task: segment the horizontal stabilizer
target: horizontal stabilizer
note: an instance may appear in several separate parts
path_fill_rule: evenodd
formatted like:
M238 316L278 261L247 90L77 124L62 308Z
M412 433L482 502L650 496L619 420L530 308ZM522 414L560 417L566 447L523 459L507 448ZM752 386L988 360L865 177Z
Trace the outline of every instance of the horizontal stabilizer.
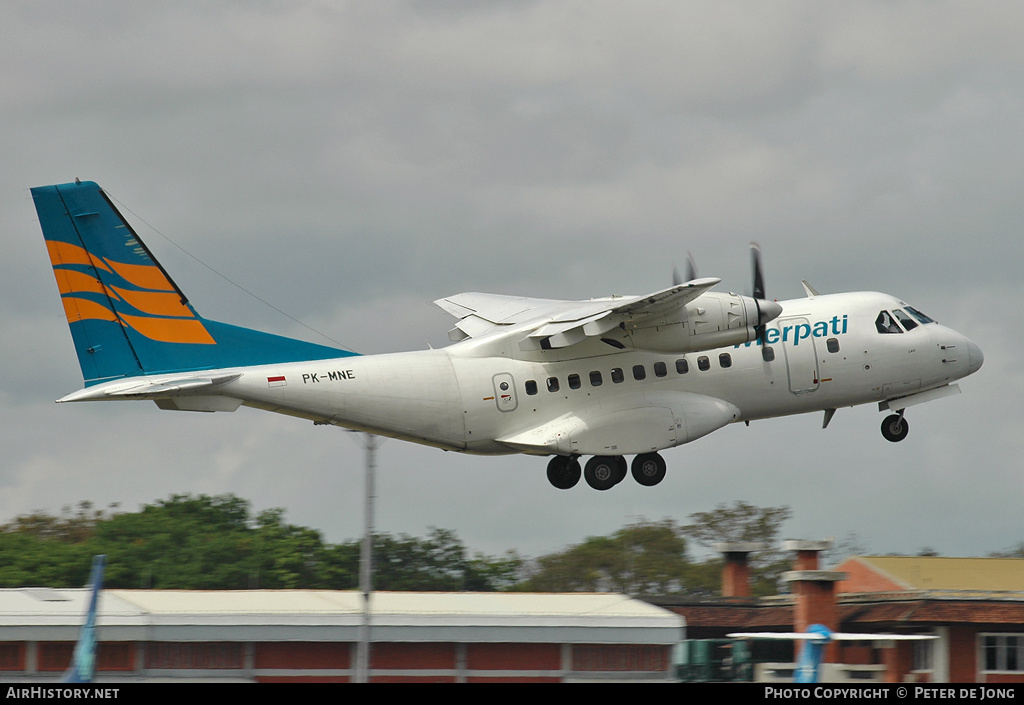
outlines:
M168 379L150 378L128 382L116 382L90 387L68 395L58 400L58 403L80 401L90 401L117 398L129 398L138 399L155 398L183 392L192 392L214 388L237 379L242 375L239 373L203 377L185 376Z

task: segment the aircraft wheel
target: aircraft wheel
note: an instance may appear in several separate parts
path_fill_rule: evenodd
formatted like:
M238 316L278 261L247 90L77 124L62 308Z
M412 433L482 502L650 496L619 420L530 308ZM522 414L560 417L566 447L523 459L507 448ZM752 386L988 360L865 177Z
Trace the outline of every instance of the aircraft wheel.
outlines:
M884 438L891 442L898 442L902 440L907 436L909 429L906 419L900 414L894 414L885 418L881 426L881 431Z
M644 453L636 456L632 462L631 467L631 471L634 478L638 483L644 486L654 486L661 482L664 478L666 474L666 464L663 458L657 453Z
M612 456L612 459L617 462L615 478L615 485L619 484L626 476L628 472L628 465L624 456Z
M567 456L555 456L549 462L547 468L547 477L549 481L554 487L564 490L570 489L578 483L582 474L579 462L576 458Z
M617 484L620 465L615 456L594 456L587 462L583 473L586 481L592 488L602 491L607 490Z

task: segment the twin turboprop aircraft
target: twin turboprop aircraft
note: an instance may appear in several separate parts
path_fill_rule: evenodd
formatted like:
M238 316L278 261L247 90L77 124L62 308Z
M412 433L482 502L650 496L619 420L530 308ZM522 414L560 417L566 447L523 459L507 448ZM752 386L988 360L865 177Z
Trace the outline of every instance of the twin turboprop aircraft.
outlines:
M31 189L84 378L84 388L58 401L153 399L162 410L232 411L243 405L454 451L486 455L521 453L550 457L546 475L553 486L568 490L583 476L594 489L607 490L625 478L629 455L632 475L641 485L656 486L667 473L661 450L687 443L736 422L823 410L826 427L837 408L868 403L893 411L881 424L884 438L897 442L907 435L906 407L960 392L955 381L979 370L984 358L978 345L893 296L877 293L819 294L805 282L806 298L779 302L766 300L758 252L754 250L754 297L711 291L720 279L695 277L648 295L565 301L473 293L454 295L434 302L459 320L448 334L454 344L442 349L367 356L203 319L98 185L77 182Z

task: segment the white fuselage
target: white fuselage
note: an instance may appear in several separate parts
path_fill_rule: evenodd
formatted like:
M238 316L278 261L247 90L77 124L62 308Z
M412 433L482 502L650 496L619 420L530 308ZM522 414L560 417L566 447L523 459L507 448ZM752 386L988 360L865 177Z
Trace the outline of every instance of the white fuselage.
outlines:
M756 343L680 355L616 349L596 339L560 350L522 352L511 330L461 342L444 349L239 368L240 377L216 388L215 394L236 399L249 406L448 449L481 454L619 454L647 452L685 443L730 423L889 400L948 385L980 367L980 350L961 334L933 322L903 332L881 333L875 323L880 312L906 306L886 294L859 293L818 296L781 302L783 313L768 325L764 345ZM764 354L763 347L771 348L775 358ZM197 399L208 399L213 392L207 391Z

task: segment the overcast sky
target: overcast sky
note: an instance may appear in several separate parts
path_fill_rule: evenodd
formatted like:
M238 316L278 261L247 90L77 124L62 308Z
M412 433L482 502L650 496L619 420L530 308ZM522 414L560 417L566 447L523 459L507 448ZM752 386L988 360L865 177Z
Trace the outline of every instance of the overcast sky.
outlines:
M175 493L237 494L259 508L284 507L288 521L320 529L331 542L356 538L362 529L362 450L353 434L251 409L211 415L159 411L152 402L53 404L83 383L28 189L79 178L97 181L110 193L201 314L209 318L327 343L229 284L177 247L306 324L362 354L444 346L453 320L428 302L464 290L571 299L654 291L670 284L672 264L694 253L702 276L722 277L721 290L749 290L748 241L762 244L770 298L796 298L806 278L822 293L870 289L892 293L976 341L986 353L983 370L960 383L964 394L909 409L910 436L896 446L881 439L876 406L842 409L824 432L819 414L734 426L666 453L669 477L654 489L627 480L609 492L549 487L542 458L463 456L388 439L380 449L378 529L422 536L431 525L455 530L472 550L540 555L642 519L677 519L736 500L792 508L786 538L855 537L866 551L983 555L1024 541L1024 434L1021 301L1024 294L1024 5L1018 2L603 2L599 0L374 2L58 2L7 0L0 7L0 230L7 249L0 263L0 355L5 371L0 398L0 523L39 509L57 512L84 499L129 510Z

